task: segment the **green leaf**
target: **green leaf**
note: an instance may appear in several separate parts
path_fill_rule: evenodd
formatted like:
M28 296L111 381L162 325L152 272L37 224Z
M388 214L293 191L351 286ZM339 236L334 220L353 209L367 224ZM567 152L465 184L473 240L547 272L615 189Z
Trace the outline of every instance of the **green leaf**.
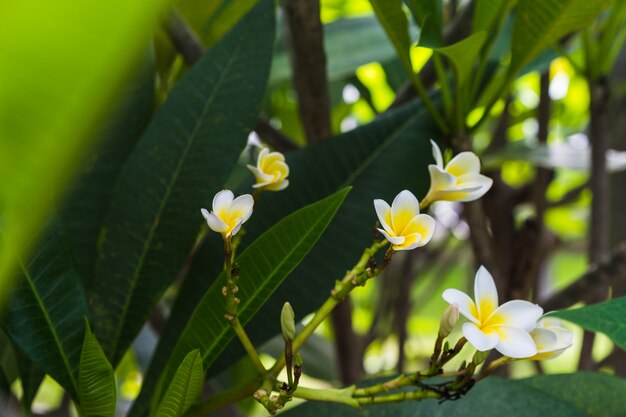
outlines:
M507 9L511 8L517 0L475 0L473 19L472 28L474 32L484 31L489 33L491 31L496 20L503 10L503 7Z
M136 76L125 85L121 96L118 100L116 109L102 127L99 142L84 158L85 162L69 190L60 210L60 215L70 242L76 263L76 268L88 291L92 288L97 242L112 191L123 164L138 140L141 133L147 124L154 108L155 73L153 52L150 51Z
M441 404L436 400L426 400L419 402L407 402L366 406L360 412L347 406L325 403L308 402L284 413L284 416L311 417L337 415L344 417L498 417L506 416L517 417L535 417L539 416L562 417L613 417L621 415L626 408L626 399L622 394L626 389L626 380L612 376L590 373L578 373L561 375L548 375L519 380L510 380L492 376L478 383L465 397L458 401L447 401Z
M411 42L409 37L408 22L407 18L402 8L402 0L369 0L375 13L377 18L384 29L388 37L395 49L406 71L412 71L412 67L410 53Z
M78 387L75 375L78 368L83 336L83 318L89 314L86 297L79 278L74 270L70 250L63 230L59 222L53 218L42 237L32 241L40 241L36 249L31 250L32 255L27 263L22 265L22 276L16 285L11 295L8 313L4 324L6 333L13 343L41 369L52 377L69 392L73 399L78 400Z
M178 368L155 414L156 417L179 417L185 412L198 396L202 388L204 370L203 372L202 357L199 350L195 349L187 354Z
M558 317L579 325L584 328L591 331L604 333L623 349L626 350L626 323L624 319L626 316L626 297L621 297L612 300L586 306L581 308L552 312L549 314Z
M249 246L236 258L240 271L238 296L241 301L238 308L238 316L241 323L245 325L312 248L325 230L346 197L349 189L344 189L322 200L307 206L289 215L272 226ZM178 363L185 353L195 348L200 348L205 369L209 367L221 352L234 337L233 329L224 317L226 307L222 290L226 277L223 272L213 283L193 312L181 334L175 339L175 345L164 369L162 364L153 360L141 393L144 399L151 394L154 386L148 382L157 379L162 369L161 380L166 382L173 375L174 365ZM278 314L275 321L280 322Z
M246 233L242 248L290 213L349 185L354 187L324 235L304 260L271 297L246 328L253 342L258 345L281 331L278 321L265 319L269 317L279 317L282 304L287 300L291 302L297 317L303 317L318 308L326 298L335 281L354 265L364 248L371 244L376 218L372 199L382 198L389 202L403 189L411 189L418 197L424 195L429 185L427 164L433 163L430 138L436 138L437 132L430 118L420 105L409 105L380 117L370 124L287 155L287 160L290 166L290 186L284 191L263 196L255 208L255 213L246 225ZM211 283L207 278L219 275L223 264L221 240L217 237L207 240L201 249L179 294L154 356L148 377L144 381L149 384L168 357L195 307ZM235 341L225 350L209 372L215 374L246 353Z
M51 1L45 0L2 2L3 23L0 27L0 48L3 64L0 68L0 112L3 116L0 126L0 199L6 232L0 238L0 305L8 293L10 279L19 268L16 262L46 217L53 202L51 194L61 189L72 173L82 153L96 137L92 134L141 51L148 43L154 28L169 0L114 0L87 4L82 0Z
M16 348L15 351L15 358L17 365L20 380L22 388L22 397L19 399L24 409L30 410L35 397L42 383L45 376L45 373L31 361L29 357Z
M80 400L80 408L86 416L109 417L114 417L116 406L116 385L114 372L94 334L91 331L88 320L85 317L85 335L82 348L78 376L78 380Z
M453 65L454 69L455 78L457 82L457 88L462 87L469 77L483 45L486 40L487 32L479 32L473 34L466 38L452 45L436 49L437 52L447 57Z
M324 46L327 58L327 67L328 77L330 81L340 80L353 75L357 68L371 62L388 62L393 60L396 56L395 52L383 30L374 16L369 16L357 18L340 19L324 25ZM289 57L285 43L279 40L272 64L270 84L274 84L291 79L291 68L289 62Z
M433 48L443 47L444 43L442 29L443 22L442 9L442 1L438 0L403 0L411 12L415 21L421 28L419 43L422 46Z
M593 21L595 17L610 5L613 0L519 0L517 8L511 48L512 53L511 64L509 70L510 77L512 77L529 62L547 48L567 34L583 29Z
M199 209L209 205L214 195L223 185L246 143L247 135L256 118L259 104L262 99L269 71L274 35L274 2L265 0L257 6L227 35L198 61L178 83L142 137L123 169L112 197L111 208L105 221L102 248L96 268L94 299L95 332L112 364L117 364L167 287L174 281L195 241L202 221Z

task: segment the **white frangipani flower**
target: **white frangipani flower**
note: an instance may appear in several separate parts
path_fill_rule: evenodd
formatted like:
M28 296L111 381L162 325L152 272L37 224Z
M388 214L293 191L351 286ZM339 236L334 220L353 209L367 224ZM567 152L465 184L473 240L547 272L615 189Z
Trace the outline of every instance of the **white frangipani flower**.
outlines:
M433 155L437 164L428 165L431 181L429 190L422 202L422 208L436 201L453 201L464 202L473 201L481 197L492 187L493 180L490 178L479 173L481 165L479 158L473 152L461 152L450 160L448 164L444 167L443 158L441 151L435 142L431 140Z
M433 234L435 226L435 221L431 216L419 213L419 203L416 197L408 190L403 190L395 198L391 206L383 200L379 199L374 200L375 211L382 227L378 229L392 245L392 249L397 251L402 250L409 250L423 246L429 242Z
M504 355L513 358L527 358L537 354L537 349L533 340L529 333L543 313L543 309L537 305L524 300L512 300L498 306L498 295L494 281L490 273L482 265L476 274L474 286L475 302L470 296L456 289L448 289L443 292L443 299L451 304L456 303L461 314L470 320L462 325L462 332L466 339L479 351L486 351L494 348Z
M289 184L289 180L286 179L289 174L289 168L285 161L284 155L279 152L270 152L268 148L264 147L259 153L256 166L251 165L247 165L254 175L257 183L253 185L253 188L274 191L279 191L285 189Z
M225 239L235 235L240 229L243 223L249 219L253 211L254 201L253 197L249 194L245 194L235 198L231 190L222 190L215 195L212 205L213 211L210 212L202 207L201 212L204 218L205 218L210 229L221 234Z
M532 330L530 334L534 341L537 349L537 354L528 359L535 360L542 360L555 358L572 345L573 341L573 333L570 331L560 326L560 320L550 317L542 319L538 322L536 328Z

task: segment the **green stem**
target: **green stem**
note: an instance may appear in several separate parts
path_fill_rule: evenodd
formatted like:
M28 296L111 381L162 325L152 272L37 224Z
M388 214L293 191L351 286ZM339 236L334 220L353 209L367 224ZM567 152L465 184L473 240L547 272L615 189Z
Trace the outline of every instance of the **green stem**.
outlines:
M434 66L441 89L444 109L449 119L450 118L452 105L452 96L450 91L450 87L447 75L444 68L442 61L438 53L434 51L433 56L433 60Z
M348 272L331 293L331 295L317 311L312 319L297 335L293 341L293 354L298 351L318 327L330 314L335 307L358 285L363 285L365 281L371 277L370 275L363 276L370 259L382 248L388 244L387 240L375 243L364 251L363 255L353 269ZM278 375L285 365L285 357L284 353L276 362L269 372L275 376ZM387 264L387 261L383 266L375 271L370 271L372 274L381 272Z
M343 389L311 389L313 388L300 387L294 392L293 396L295 397L312 401L318 401L340 403L351 406L355 408L359 408L359 403L357 399L352 398L352 392L354 392L355 386L351 386Z
M237 318L230 321L231 326L242 344L253 364L259 373L259 375L264 375L268 372L263 365L254 346L250 340L248 336L243 327Z
M447 134L449 131L449 129L439 112L434 106L427 93L421 81L415 72L414 73L410 64L406 71L408 71L410 75L411 80L417 92L429 113L430 113L437 125L439 127L443 134Z
M418 390L419 391L410 391L397 393L383 396L358 398L359 405L379 404L384 403L390 403L408 401L420 401L426 399L437 399L441 397L437 392L432 391Z

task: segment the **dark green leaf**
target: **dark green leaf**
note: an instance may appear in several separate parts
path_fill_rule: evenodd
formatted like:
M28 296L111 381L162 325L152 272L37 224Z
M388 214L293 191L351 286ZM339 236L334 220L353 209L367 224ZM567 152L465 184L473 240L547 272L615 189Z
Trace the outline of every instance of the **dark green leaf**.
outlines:
M512 77L529 62L545 49L569 33L583 29L593 21L598 14L608 7L612 0L519 0L517 8L511 48L512 52L510 71Z
M80 280L74 269L70 251L63 229L57 220L52 220L43 234L36 248L31 251L32 255L29 261L21 266L22 275L12 294L5 326L6 333L15 345L40 368L52 377L69 392L73 398L77 399L78 389L75 375L78 368L83 336L83 317L89 315L85 293Z
M486 39L486 32L479 32L473 34L466 38L452 45L436 49L437 52L444 55L452 62L458 87L463 86L471 72L483 45Z
M98 145L85 157L85 161L77 178L69 191L60 213L65 228L73 251L77 269L88 291L92 286L97 241L115 182L123 165L148 121L154 106L154 89L155 81L153 52L151 52L141 67L140 73L126 86L118 102L118 108L105 124Z
M78 380L80 399L80 407L82 411L86 416L107 417L114 417L116 406L116 385L114 372L94 334L92 333L86 318L85 319L85 335L81 353L80 364L78 375Z
M541 376L520 380L509 380L496 377L490 377L480 382L463 398L457 401L448 401L440 404L435 400L366 406L360 411L341 405L309 402L285 413L284 416L311 417L340 415L344 417L500 417L536 417L540 416L561 417L612 417L621 416L626 408L626 399L622 393L626 391L626 380L606 375L589 373Z
M146 131L123 169L112 197L111 208L105 221L102 249L96 268L94 291L95 332L112 364L117 364L131 342L136 336L167 286L174 281L195 241L202 219L198 209L210 205L213 196L223 185L245 145L249 129L254 124L269 72L274 35L274 2L265 0L257 6L228 34L206 54L178 83Z
M239 321L244 324L249 321L277 288L313 247L331 221L347 195L349 189L344 189L322 200L302 208L281 220L271 227L250 245L236 259L240 269L239 290L237 294L241 301L238 310ZM202 355L204 366L208 368L227 345L235 337L232 328L224 317L226 306L222 291L226 278L223 272L204 296L189 319L180 336L176 339L174 348L161 377L164 381L170 380L176 365L190 349L200 348ZM152 362L147 380L154 381L153 375L161 370L163 366ZM148 393L152 386L146 383L143 388ZM275 316L278 323L280 316Z
M155 414L156 417L179 417L185 412L198 396L202 388L204 372L202 362L202 357L199 350L195 349L185 356L169 385L167 390Z
M22 353L19 349L15 349L15 361L16 359L23 394L20 400L24 409L30 410L33 401L45 376L45 373L31 361L29 357Z
M513 6L516 0L475 0L472 28L474 32L479 32L481 31L490 32L499 15L503 12L503 7L507 9Z
M444 43L442 31L443 18L442 17L442 0L403 0L411 12L415 21L421 28L419 44L425 47L434 48L443 47Z
M551 315L559 317L579 325L584 328L596 332L601 332L607 335L618 345L626 351L626 297L621 297L612 300L575 309L552 312Z

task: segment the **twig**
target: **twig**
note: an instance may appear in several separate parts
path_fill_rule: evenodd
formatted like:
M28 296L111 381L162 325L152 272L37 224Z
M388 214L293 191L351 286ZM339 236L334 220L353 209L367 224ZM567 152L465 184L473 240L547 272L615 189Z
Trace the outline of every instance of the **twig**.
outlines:
M556 310L568 307L580 301L588 300L589 295L597 293L599 288L603 288L614 285L619 282L626 280L626 242L622 242L611 255L610 259L591 266L589 270L581 277L564 289L540 302L546 311Z
M294 86L298 96L299 110L306 137L309 142L314 142L332 136L330 113L330 101L326 68L326 57L323 42L323 28L320 18L320 5L319 0L283 0L282 5L285 17L287 42L289 49L293 73Z

